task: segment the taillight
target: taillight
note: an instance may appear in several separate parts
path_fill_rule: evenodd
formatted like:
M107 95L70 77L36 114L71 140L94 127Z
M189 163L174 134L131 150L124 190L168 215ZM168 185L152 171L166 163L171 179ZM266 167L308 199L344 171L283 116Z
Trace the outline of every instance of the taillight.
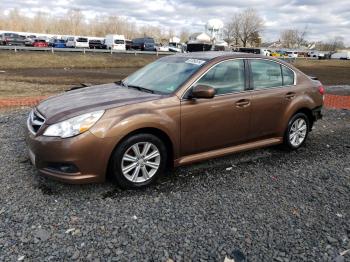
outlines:
M318 90L321 95L324 95L325 93L325 89L322 85L318 87Z

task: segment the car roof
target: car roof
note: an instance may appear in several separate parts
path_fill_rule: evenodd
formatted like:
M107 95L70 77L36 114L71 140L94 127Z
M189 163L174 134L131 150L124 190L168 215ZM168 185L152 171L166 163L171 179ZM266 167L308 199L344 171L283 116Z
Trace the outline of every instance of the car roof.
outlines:
M227 57L234 58L267 58L266 56L262 55L253 54L240 52L222 51L204 51L206 52L201 52L181 53L177 54L174 56L182 57L186 57L196 59L201 59L210 60L218 58L229 58Z

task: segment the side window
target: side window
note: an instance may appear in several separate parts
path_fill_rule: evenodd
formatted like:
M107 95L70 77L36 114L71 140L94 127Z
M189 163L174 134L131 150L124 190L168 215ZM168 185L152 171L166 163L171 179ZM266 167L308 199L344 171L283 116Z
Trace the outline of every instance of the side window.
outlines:
M293 85L294 83L294 72L290 69L284 66L282 66L283 81L283 85Z
M282 86L282 77L281 68L280 64L271 61L263 60L251 60L250 65L251 63L252 78L254 89L258 89L275 87Z
M244 64L243 60L232 60L224 62L217 65L212 68L203 76L201 78L197 83L197 85L207 85L213 87L216 91L217 95L235 92L243 91L245 88L245 83Z

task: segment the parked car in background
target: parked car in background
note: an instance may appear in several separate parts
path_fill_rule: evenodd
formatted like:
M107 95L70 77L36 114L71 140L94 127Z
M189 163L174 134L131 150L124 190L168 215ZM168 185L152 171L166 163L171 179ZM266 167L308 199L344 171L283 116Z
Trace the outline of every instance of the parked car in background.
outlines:
M143 38L136 38L132 40L132 49L144 51L156 51L156 48L154 39L150 37L145 37Z
M161 52L169 52L169 46L166 46L162 44L155 44L156 51Z
M106 49L106 44L105 46L104 40L94 39L90 39L89 42L89 48L92 49Z
M126 39L125 42L126 50L131 50L132 48L132 40Z
M66 46L66 41L62 39L55 39L52 44L52 47L57 48L65 48Z
M182 52L184 51L184 47L183 44L176 42L170 42L169 45L169 51L174 52Z
M2 33L0 36L0 44L3 45L14 45L21 46L25 45L25 37L18 34L12 33Z
M48 44L45 39L35 39L32 45L34 47L48 47Z
M296 51L286 51L285 54L287 56L290 58L297 58L298 56L298 52Z
M280 144L291 150L296 150L304 144L315 121L321 118L324 89L320 82L312 79L290 64L273 58L259 55L225 52L201 52L166 56L142 68L118 83L114 83L88 87L67 92L44 100L31 111L27 120L29 157L41 174L63 181L73 183L104 182L107 171L123 188L139 188L148 185L164 174L167 167L184 165L247 150Z
M274 57L281 57L282 56L281 53L277 52L278 51L273 51L273 53L272 51L270 55Z
M53 45L56 40L57 39L53 37L49 39L48 45L49 47L53 47Z
M268 56L270 56L271 52L267 49L261 48L249 48L243 47L238 49L239 52L249 53L261 55Z
M88 38L84 37L69 37L67 38L66 47L73 48L89 48L89 43Z
M125 51L126 49L125 39L124 35L115 35L109 34L111 35L106 35L105 40L105 44L107 49L114 50Z
M36 38L36 36L34 35L29 35L31 36L27 36L25 39L25 46L33 46L33 43Z

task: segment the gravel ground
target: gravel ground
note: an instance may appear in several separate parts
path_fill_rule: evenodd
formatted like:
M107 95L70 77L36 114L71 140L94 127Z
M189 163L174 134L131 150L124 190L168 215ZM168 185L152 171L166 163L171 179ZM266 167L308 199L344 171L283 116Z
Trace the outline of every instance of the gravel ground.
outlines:
M339 255L350 248L350 111L325 111L325 118L316 124L305 147L296 152L287 153L276 148L256 150L177 169L150 188L139 191L122 191L110 183L83 186L62 184L38 176L27 158L24 137L24 123L28 109L0 111L0 261L69 261L73 260L90 261L180 261L222 261L226 258L238 261L350 261L350 253Z

